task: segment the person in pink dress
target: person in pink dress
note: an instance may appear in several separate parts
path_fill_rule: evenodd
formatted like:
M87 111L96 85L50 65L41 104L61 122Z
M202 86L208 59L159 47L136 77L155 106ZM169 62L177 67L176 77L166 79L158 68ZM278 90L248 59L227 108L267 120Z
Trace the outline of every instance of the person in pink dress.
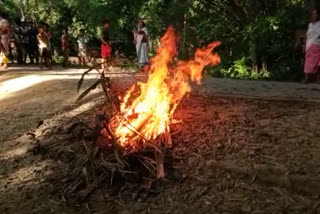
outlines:
M305 63L304 70L305 76L304 83L307 83L311 81L317 74L319 69L320 63L320 17L319 10L317 9L313 9L311 13L311 17L310 22L308 26L307 37L305 49Z

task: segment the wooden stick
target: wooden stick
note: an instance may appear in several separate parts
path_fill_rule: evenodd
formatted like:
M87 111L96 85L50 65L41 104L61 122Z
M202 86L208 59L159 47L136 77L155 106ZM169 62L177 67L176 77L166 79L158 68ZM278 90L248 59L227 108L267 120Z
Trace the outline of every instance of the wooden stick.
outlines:
M167 148L172 148L172 140L171 136L170 129L169 125L168 125L165 132L165 141Z
M161 152L155 151L156 162L157 176L159 178L163 178L165 177L164 168L164 163L163 154L159 153Z

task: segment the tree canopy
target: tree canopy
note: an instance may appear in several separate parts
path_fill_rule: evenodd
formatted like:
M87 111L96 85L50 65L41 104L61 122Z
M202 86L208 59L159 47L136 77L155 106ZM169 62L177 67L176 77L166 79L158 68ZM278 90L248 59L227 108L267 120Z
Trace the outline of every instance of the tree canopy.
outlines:
M53 28L57 37L63 27L68 26L75 37L80 28L85 28L92 38L99 36L102 20L109 19L111 23L111 37L115 40L124 41L125 46L130 45L130 37L138 19L145 20L152 39L155 44L168 25L173 25L180 34L180 58L188 57L198 47L214 40L221 40L223 44L219 49L223 61L221 65L210 72L214 75L246 79L255 78L290 79L297 79L302 71L302 61L301 53L296 50L295 31L299 29L305 29L307 25L308 11L313 7L318 6L317 1L309 0L219 0L95 0L1 0L0 5L1 10L8 12L12 19L24 17L28 19L32 18L38 21L45 21ZM128 55L133 54L133 52L128 53L128 48L119 46L120 51Z

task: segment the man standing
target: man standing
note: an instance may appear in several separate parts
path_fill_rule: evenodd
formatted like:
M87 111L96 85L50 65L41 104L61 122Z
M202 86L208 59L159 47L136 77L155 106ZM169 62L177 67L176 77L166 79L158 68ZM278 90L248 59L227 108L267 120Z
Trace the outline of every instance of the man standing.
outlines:
M34 59L38 65L39 62L39 58L38 47L37 37L38 31L36 27L34 25L33 21L29 21L28 24L28 29L27 33L29 42L29 47L28 45L29 50L28 52L30 59L30 64L34 64Z
M22 51L22 60L23 64L25 64L27 59L27 57L29 53L28 47L29 43L28 31L25 20L24 22L23 20L20 24L18 33L19 35L20 46Z

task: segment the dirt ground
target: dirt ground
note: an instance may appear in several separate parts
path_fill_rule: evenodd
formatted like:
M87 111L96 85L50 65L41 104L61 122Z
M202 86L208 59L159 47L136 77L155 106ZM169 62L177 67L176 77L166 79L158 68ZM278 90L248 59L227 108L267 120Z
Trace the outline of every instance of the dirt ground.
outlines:
M103 188L97 190L85 204L70 204L52 182L59 180L58 170L69 170L63 161L46 158L33 152L33 148L39 143L32 140L33 136L48 129L53 129L64 123L76 120L87 122L94 119L97 106L102 102L99 90L93 91L91 95L79 103L74 103L77 97L76 84L83 70L71 69L56 69L52 71L40 72L31 67L27 69L16 68L10 71L0 72L0 143L0 213L159 213L285 213L296 214L307 213L313 214L320 213L320 133L319 125L320 115L319 103L320 99L320 85L304 85L297 83L286 83L230 80L205 78L201 87L196 87L193 93L182 102L175 116L183 122L172 128L174 147L169 151L171 163L168 171L172 172L160 187L151 187L151 191L141 192L131 195L114 194L109 196ZM138 79L145 79L144 75L139 75L134 78L125 75L121 78L126 86ZM86 87L95 80L94 74L86 82ZM54 138L57 143L62 138L58 133Z

